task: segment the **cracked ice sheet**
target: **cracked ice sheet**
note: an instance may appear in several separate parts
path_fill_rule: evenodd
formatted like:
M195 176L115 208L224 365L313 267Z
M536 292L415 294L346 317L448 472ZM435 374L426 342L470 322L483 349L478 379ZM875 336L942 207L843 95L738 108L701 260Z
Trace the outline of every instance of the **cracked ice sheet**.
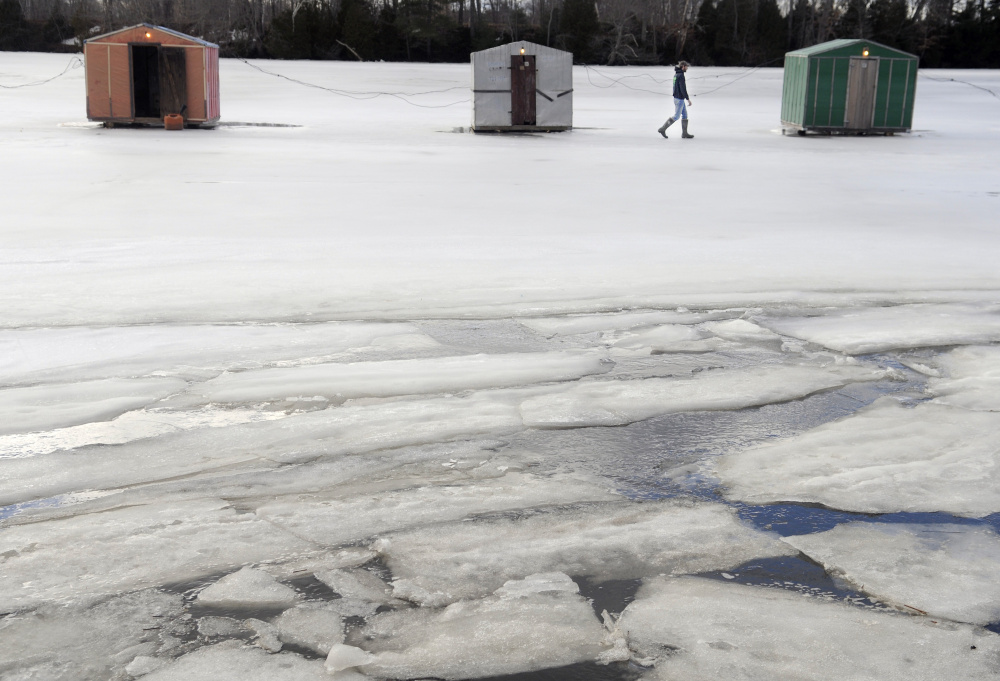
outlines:
M779 335L750 321L742 319L733 319L731 320L705 322L700 327L723 339L738 342L759 342L781 340Z
M825 567L827 571L877 598L920 610L932 616L983 625L1000 621L1000 538L991 529L953 524L923 525L868 523L849 523L821 533L788 537L783 539Z
M761 325L775 332L819 344L831 349L853 355L881 352L896 349L955 345L973 345L1000 341L1000 307L993 305L967 305L919 304L890 307L862 308L817 316L784 318L774 317L757 319Z
M645 583L621 617L620 624L637 655L657 660L655 670L642 677L649 680L728 681L828 681L832 679L906 679L910 681L940 681L944 679L995 680L1000 658L1000 636L980 628L952 623L933 624L929 619L844 604L777 589L727 583L699 578L686 577L670 579L660 578Z
M47 519L85 513L92 513L125 506L158 503L179 503L189 499L222 498L236 501L245 509L252 509L286 495L303 495L332 494L335 489L345 497L362 492L387 491L410 488L415 484L432 485L453 484L471 480L500 477L507 472L522 471L538 457L526 451L494 451L504 444L496 440L460 442L390 449L361 456L348 456L293 465L281 465L266 461L234 470L221 470L176 480L172 479L128 489L68 495L69 499L51 498L58 506L41 505L18 508L16 522L25 522L28 517Z
M705 410L731 410L796 399L823 390L840 387L853 382L878 380L886 376L885 372L857 365L844 364L827 366L769 365L745 368L708 370L688 378L655 378L627 381L596 381L583 383L525 400L519 408L526 426L547 428L621 425L675 412Z
M491 596L479 600L455 602L442 610L411 609L379 614L352 636L359 646L375 654L373 661L358 668L365 674L381 678L402 679L427 678L458 680L528 672L593 660L606 646L602 645L606 633L586 599L579 595L577 585L565 574L549 573L510 582Z
M587 576L598 580L639 578L666 572L676 574L728 569L757 557L795 555L796 551L773 536L743 525L732 510L720 504L667 501L642 503L608 503L553 510L519 517L503 517L440 525L389 535L375 544L394 574L394 595L428 605L443 605L462 599L486 596L507 581L540 572L559 571L576 576Z
M83 424L93 421L110 420L128 411L145 407L187 387L186 381L169 378L146 378L142 379L110 379L77 383L44 385L0 390L0 435L32 432Z
M979 411L1000 411L1000 346L960 348L936 358L933 362L947 371L948 378L936 378L929 381L930 391L937 396L933 402Z
M275 420L287 417L283 412L261 411L250 409L222 409L209 406L192 411L148 410L139 410L128 412L112 420L84 424L42 432L0 435L0 459L28 457L94 445L116 445L178 432L206 428L215 428L258 421Z
M374 362L340 363L228 373L194 387L185 398L208 402L248 402L281 399L296 395L314 395L334 399L347 399L450 392L575 380L587 375L606 373L612 367L602 352L584 351L580 352L552 352L462 356Z
M572 315L563 317L541 318L522 318L517 321L531 330L548 337L575 335L605 331L624 330L644 326L651 326L667 324L695 324L706 321L727 318L739 313L730 311L692 312L680 310L673 311L639 312L616 314Z
M198 369L216 371L251 368L278 362L302 362L304 357L321 357L396 337L424 336L414 325L399 323L331 323L313 324L153 325L102 328L82 327L0 330L0 383L15 383L40 379L65 381L143 375L159 371L174 373Z
M4 527L0 534L0 611L33 607L46 602L72 600L175 582L184 581L263 560L317 550L315 546L257 518L254 514L239 513L222 500L201 500L181 504L157 504L117 509L105 512Z
M87 489L110 489L213 471L223 467L271 465L353 454L410 445L439 442L484 434L512 432L524 428L516 409L517 395L487 394L458 398L385 402L380 404L337 407L276 420L179 433L112 447L93 447L26 458L7 459L0 469L0 506Z
M138 655L151 656L165 645L163 635L174 629L183 610L182 596L147 590L110 599L89 607L54 605L43 607L33 612L0 617L0 676L7 681L97 681L123 678L120 671Z
M232 641L205 647L177 659L173 664L142 677L146 681L331 681L331 677L326 671L322 661L310 661L291 653L268 654L258 648L241 646Z
M718 338L710 337L708 334L690 326L670 324L660 326L637 332L623 332L613 343L613 347L619 349L640 349L647 348L651 351L660 353L677 352L711 352L733 347L735 345Z
M980 517L1000 511L1000 413L978 412L927 403L907 409L891 398L883 398L851 416L821 426L796 437L724 456L715 462L718 475L727 487L726 498L753 504L781 502L817 503L831 508L866 513L917 512L945 512L963 516Z
M258 516L306 540L328 546L335 546L363 539L386 532L456 520L477 514L592 501L607 501L618 497L607 487L560 475L542 476L519 473L511 473L495 479L444 485L423 485L416 488L307 502L299 501L279 501L257 509Z

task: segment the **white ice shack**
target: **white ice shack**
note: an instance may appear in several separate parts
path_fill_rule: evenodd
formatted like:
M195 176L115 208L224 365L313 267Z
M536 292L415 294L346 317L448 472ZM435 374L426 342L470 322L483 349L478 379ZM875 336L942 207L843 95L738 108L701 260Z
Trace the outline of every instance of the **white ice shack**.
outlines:
M520 41L471 54L473 88L473 130L478 132L493 131L560 131L572 128L573 59L571 53L524 41Z

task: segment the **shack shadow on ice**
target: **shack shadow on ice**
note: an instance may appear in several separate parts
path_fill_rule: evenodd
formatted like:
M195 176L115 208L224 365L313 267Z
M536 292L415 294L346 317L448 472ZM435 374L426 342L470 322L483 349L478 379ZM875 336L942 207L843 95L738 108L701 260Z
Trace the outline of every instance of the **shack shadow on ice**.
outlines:
M84 59L86 70L87 116L89 120L103 122L108 126L119 124L168 125L174 123L192 126L213 126L220 119L219 50L217 45L168 29L147 24L139 24L87 40L84 46Z
M829 134L835 132L855 134L907 132L911 129L918 68L918 57L871 41L856 39L840 39L790 52L785 55L781 119L783 134L793 130L802 135L810 131Z
M476 132L540 132L563 131L572 128L572 100L573 88L572 53L524 41L520 41L471 54L473 101L473 116L472 129Z

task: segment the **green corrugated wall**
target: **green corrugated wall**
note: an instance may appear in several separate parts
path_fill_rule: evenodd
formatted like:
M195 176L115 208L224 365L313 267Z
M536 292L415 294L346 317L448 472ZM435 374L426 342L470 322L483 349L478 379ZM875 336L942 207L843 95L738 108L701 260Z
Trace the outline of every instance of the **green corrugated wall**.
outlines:
M828 50L824 50L822 45L786 55L782 101L781 119L783 123L802 128L834 129L843 128L848 90L848 79L851 57L860 57L864 48L869 49L869 58L880 60L872 130L906 130L911 129L918 63L916 57L878 44L860 41L838 41Z

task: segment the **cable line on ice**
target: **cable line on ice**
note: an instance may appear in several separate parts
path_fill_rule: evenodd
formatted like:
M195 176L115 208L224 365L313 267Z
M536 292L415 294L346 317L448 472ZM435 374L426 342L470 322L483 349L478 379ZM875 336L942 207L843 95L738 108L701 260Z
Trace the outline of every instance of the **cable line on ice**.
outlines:
M658 85L665 85L672 84L672 77L664 79L657 79L649 73L628 75L617 77L610 76L589 65L584 64L589 82L593 87L604 89L620 86L635 91L659 95L665 94L661 91L631 86L622 81L634 78L648 78ZM742 73L728 73L693 77L688 80L698 80L710 78L722 78L732 76L737 76L717 87L708 91L692 95L694 97L710 94L729 86L766 66L784 58L783 56L759 64ZM610 81L608 85L600 85L591 78L591 72Z
M784 59L784 56L769 60L751 68L749 71L711 90L694 95L695 96L701 96L711 94L731 85L748 76L756 72L765 66ZM701 78L712 77L710 76L702 76ZM696 78L692 78L694 81Z
M407 100L407 97L413 97L444 93L459 89L468 90L468 86L455 86L444 89L412 93L402 92L374 91L355 91L332 88L301 80L265 69L237 56L237 60L254 69L267 75L289 81L303 86L326 91L341 96L357 100L367 100L385 96L394 97L412 106L423 108L445 108L470 102L469 98L447 104L439 105L421 104Z
M999 99L1000 99L1000 95L995 91L968 81L954 78L937 78L920 73L920 77L930 80L940 82L954 82L968 85L977 89L982 90Z
M60 73L50 78L44 80L16 85L8 85L0 84L0 88L7 89L15 89L38 86L51 82L61 77L70 71L84 66L83 60L79 57L73 56L64 70Z

